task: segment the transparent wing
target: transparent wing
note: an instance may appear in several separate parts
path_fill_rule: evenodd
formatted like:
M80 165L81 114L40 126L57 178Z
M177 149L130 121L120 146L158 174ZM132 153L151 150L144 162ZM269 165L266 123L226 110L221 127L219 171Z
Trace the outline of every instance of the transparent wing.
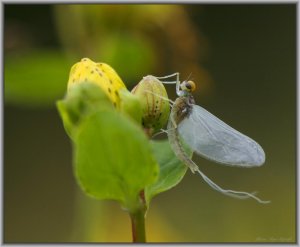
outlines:
M263 164L265 160L265 154L260 145L250 138L234 129L198 105L193 105L191 114L179 123L178 127L178 131L183 140L198 154L208 159L224 164L247 167L255 166L259 166Z

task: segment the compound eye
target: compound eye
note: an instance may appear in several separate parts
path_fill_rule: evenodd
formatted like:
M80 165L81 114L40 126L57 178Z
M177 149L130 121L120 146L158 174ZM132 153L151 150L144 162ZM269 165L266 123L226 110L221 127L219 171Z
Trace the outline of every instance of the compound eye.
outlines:
M189 92L191 92L195 91L196 87L195 83L192 81L188 81L186 82L185 82L183 86L183 90L185 90Z

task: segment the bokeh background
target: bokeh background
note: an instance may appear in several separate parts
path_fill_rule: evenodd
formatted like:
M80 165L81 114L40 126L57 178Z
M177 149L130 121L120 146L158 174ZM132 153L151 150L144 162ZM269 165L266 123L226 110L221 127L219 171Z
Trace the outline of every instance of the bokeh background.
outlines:
M197 84L198 90L195 94L196 102L235 128L256 140L264 148L267 158L264 166L250 169L228 167L195 157L202 171L215 182L224 188L246 191L257 191L260 198L273 201L267 205L258 204L255 200L239 200L227 197L213 190L198 176L188 172L181 183L174 188L157 196L151 203L146 222L148 242L296 242L296 31L296 4L208 5L203 4L183 5L26 5L4 4L4 180L4 243L67 242L131 242L130 217L113 201L97 201L84 195L77 185L73 175L71 143L66 134L55 106L55 101L62 98L65 93L70 67L84 57L88 57L95 61L108 63L116 70L130 89L146 74L161 76L179 71L183 80L190 75ZM167 86L170 99L176 98L174 86Z

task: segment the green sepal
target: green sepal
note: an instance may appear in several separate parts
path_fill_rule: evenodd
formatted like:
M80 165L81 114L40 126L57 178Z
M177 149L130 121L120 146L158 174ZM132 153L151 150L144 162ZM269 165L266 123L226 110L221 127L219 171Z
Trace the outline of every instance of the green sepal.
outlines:
M65 129L70 138L72 139L74 132L82 119L92 113L101 109L108 108L113 109L113 105L107 96L100 87L92 83L86 82L84 83L76 84L70 88L66 95L64 99L56 102L57 107L62 118Z
M120 97L121 101L121 105L120 107L122 112L128 115L135 121L139 124L141 124L142 114L142 108L141 103L139 98L131 93L126 89L121 89L119 92Z

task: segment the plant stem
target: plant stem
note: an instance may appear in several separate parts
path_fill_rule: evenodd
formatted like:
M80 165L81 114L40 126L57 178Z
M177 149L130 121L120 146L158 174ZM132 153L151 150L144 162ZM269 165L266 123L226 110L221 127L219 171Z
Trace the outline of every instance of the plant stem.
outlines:
M141 199L141 207L134 212L130 214L132 227L132 238L134 243L144 243L146 242L145 223L145 215L146 207L144 199L144 191L142 191L140 195Z
M132 230L132 234L133 242L136 243L144 243L146 242L145 225L145 219L143 210L140 210L131 215Z

